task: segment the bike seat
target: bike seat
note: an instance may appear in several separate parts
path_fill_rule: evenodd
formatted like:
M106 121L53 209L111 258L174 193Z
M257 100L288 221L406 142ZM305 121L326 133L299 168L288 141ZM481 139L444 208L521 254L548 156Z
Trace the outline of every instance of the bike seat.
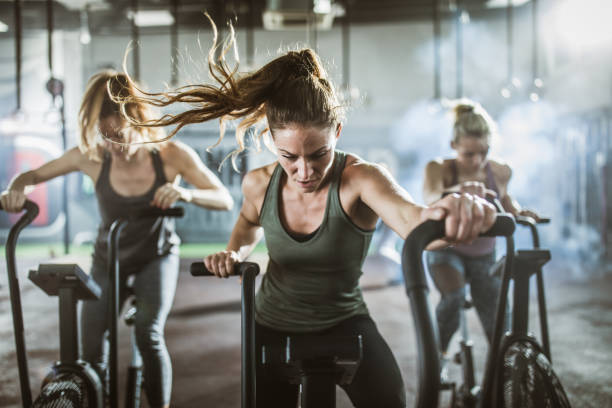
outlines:
M101 294L101 289L95 281L76 264L40 264L37 270L30 270L28 276L30 280L50 296L58 296L61 288L72 288L77 299L82 300L98 300Z
M517 250L514 260L514 273L527 273L529 276L535 273L551 259L550 251L545 249L533 249L529 250Z
M262 345L262 363L281 370L291 383L299 383L303 376L319 373L334 373L337 384L350 384L361 362L363 353L362 348L362 335L350 336L287 336L284 343L280 345Z

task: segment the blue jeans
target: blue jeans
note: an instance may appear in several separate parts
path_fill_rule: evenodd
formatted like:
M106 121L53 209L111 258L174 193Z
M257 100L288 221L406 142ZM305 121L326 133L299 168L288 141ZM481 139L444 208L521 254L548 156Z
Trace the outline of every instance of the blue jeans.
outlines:
M137 344L143 359L143 371L145 390L150 407L162 407L170 402L172 382L172 368L164 337L164 326L174 298L179 270L179 255L169 254L160 258L156 258L136 271L133 286L136 302L137 311L134 324ZM93 262L91 275L102 289L101 299L94 301L86 301L82 303L81 318L81 331L84 360L90 362L105 379L108 360L108 329L106 320L108 304L108 273L105 265ZM126 300L125 284L129 273L120 273L120 306Z
M450 248L436 251L426 251L426 259L430 275L441 294L441 298L436 308L436 315L439 331L441 351L446 352L452 336L459 327L460 309L463 305L466 291L464 283L469 283L473 302L487 337L491 341L494 330L496 309L501 283L499 278L493 277L489 274L491 266L495 263L495 252L485 255L472 257L457 253ZM449 286L448 282L451 278L456 282Z

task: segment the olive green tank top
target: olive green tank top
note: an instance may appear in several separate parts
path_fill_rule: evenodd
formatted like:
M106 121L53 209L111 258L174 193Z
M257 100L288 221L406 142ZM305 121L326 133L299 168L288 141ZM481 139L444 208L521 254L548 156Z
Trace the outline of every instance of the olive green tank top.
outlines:
M269 263L256 298L256 321L260 324L277 330L293 332L309 332L323 330L357 314L368 314L359 285L362 265L367 253L373 232L364 230L355 225L341 207L339 195L339 186L346 159L345 152L336 151L332 170L332 179L328 192L325 212L321 226L311 238L303 242L292 237L282 224L279 212L280 184L283 171L280 165L276 167L270 180L260 215L260 223L263 227L269 255Z

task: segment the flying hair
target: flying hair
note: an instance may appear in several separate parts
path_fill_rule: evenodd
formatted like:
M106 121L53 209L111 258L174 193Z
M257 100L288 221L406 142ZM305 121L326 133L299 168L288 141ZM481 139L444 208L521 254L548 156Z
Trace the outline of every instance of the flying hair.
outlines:
M207 55L209 76L215 83L187 85L165 92L146 92L133 85L139 92L125 97L113 95L114 100L121 106L121 111L131 125L150 128L169 126L175 126L162 141L170 139L185 126L218 119L220 132L218 139L208 150L217 146L223 141L228 121L239 120L235 133L237 147L231 154L233 166L238 154L246 149L245 136L247 130L253 128L252 136L255 145L259 150L261 138L268 147L268 136L274 137L274 131L292 125L311 127L337 126L343 118L344 110L338 102L334 89L316 53L310 49L286 52L254 72L238 73L239 59L234 28L230 22L228 38L220 45L217 29L209 15L205 13L211 25L213 33L213 43ZM159 118L143 120L131 115L126 106L131 103L141 103L163 108L178 103L187 103L191 108L176 114L165 114ZM230 69L226 57L232 50L235 63ZM127 51L124 60L124 70L129 82L133 83L126 70Z

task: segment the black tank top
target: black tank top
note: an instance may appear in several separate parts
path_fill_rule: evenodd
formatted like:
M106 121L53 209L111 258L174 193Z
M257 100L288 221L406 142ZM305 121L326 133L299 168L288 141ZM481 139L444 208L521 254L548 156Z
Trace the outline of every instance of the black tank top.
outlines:
M115 220L141 209L148 208L156 190L167 182L163 169L162 161L157 150L151 150L151 156L156 176L154 183L148 192L137 196L124 196L117 193L111 186L109 177L112 157L109 152L105 152L101 170L95 188L101 220L94 249L94 262L107 262L107 238L110 227ZM174 219L165 217L130 221L121 232L119 244L119 260L122 270L137 267L154 259L172 252L178 252L179 238L175 232Z

